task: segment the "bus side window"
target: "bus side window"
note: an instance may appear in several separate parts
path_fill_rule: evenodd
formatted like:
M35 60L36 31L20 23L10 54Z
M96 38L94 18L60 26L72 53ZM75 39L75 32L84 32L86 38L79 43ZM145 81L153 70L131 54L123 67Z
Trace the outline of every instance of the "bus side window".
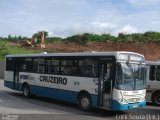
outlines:
M160 81L160 66L158 66L156 72L156 80L159 81Z
M46 68L45 73L50 74L59 74L59 68L60 60L56 59L52 59L54 58L50 59L47 59L46 62Z
M149 79L150 81L154 81L155 79L155 75L156 67L154 66L150 66L150 70L149 73L150 71L149 75Z
M98 62L95 60L89 59L85 59L83 60L79 60L79 68L82 73L81 74L82 76L89 77L97 77L98 75Z
M22 62L18 62L16 63L20 66L19 67L18 69L23 72L31 72L32 70L32 58L26 58L22 60L20 61Z
M6 71L13 71L14 69L14 62L12 58L7 58L6 61Z
M69 59L71 60L61 60L61 74L64 75L74 75L72 76L77 75L77 70L76 72L77 68L77 64L76 66L77 62L77 60Z
M45 71L45 62L44 58L35 58L33 62L33 71L36 73L44 73Z

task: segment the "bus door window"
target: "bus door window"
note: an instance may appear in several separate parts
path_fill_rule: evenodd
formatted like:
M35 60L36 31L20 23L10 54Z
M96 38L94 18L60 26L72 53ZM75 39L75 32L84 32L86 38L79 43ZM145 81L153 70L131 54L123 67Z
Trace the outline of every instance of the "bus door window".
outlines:
M156 75L156 80L159 81L160 81L160 66L157 66Z
M110 93L111 87L111 83L112 77L111 79L112 74L111 76L112 73L113 65L112 63L108 63L104 69L104 93Z

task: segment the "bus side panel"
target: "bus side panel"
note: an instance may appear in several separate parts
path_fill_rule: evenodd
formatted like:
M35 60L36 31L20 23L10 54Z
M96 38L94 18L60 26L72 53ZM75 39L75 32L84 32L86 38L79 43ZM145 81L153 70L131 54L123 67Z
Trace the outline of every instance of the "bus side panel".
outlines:
M83 91L87 91L90 95L91 97L92 105L93 107L97 107L98 105L98 96L96 92L97 88L98 90L98 85L96 83L98 82L98 78L93 78L83 77L67 76L62 76L65 77L67 80L67 84L65 85L61 84L60 83L58 88L61 90L75 91L75 92L79 93L79 92L83 90ZM46 86L48 86L48 83L45 83ZM76 94L76 99L77 97L77 95L79 94Z
M37 74L26 73L20 72L20 78L21 78L19 85L20 91L22 91L22 85L25 81L26 82L29 84L31 94L36 94L34 95L42 96L55 99L72 103L76 103L77 101L77 96L80 90L85 90L89 92L93 92L93 88L97 86L94 85L96 84L90 81L94 81L92 79L88 80L84 80L84 78L78 78L78 80L76 80L76 76L74 80L71 80L72 79L73 79L72 77L67 79L69 79L68 81L68 85L64 87L61 86L63 85L58 85L54 84L54 85L50 83L50 86L47 82L44 86L44 83L39 81L39 79L37 79L41 76ZM14 89L13 84L13 72L10 71L6 71L5 74L5 78L4 85L9 88L12 89ZM90 93L92 101L92 105L93 107L97 107L98 99L97 95L91 94ZM34 76L35 79L33 80L29 80L21 79L27 77L25 75ZM80 86L74 86L75 82L77 82L80 81ZM88 85L91 84L93 85ZM82 80L79 80L80 79ZM53 88L54 87L56 88Z
M15 84L11 81L8 81L4 80L4 86L11 89L15 90L14 87L14 85L12 84ZM22 84L20 83L18 84L19 90L16 90L17 91L22 91Z
M65 101L73 103L77 102L77 98L80 91L87 91L91 96L92 102L92 106L97 107L98 99L95 91L97 87L96 83L97 81L92 78L79 77L71 76L53 75L45 74L29 73L21 72L19 73L20 77L20 82L22 85L25 81L26 82L29 84L31 94L35 94L35 95L47 97L52 98L63 101ZM59 82L65 79L65 84L62 83L64 82Z
M92 103L92 107L98 107L98 95L91 95Z
M13 80L14 72L12 71L6 71L4 72L5 76L4 74L4 80L13 82Z
M151 99L153 91L147 90L146 95L146 99L147 101L151 101Z
M76 97L78 94L77 92L65 90L58 89L52 88L42 87L38 86L30 85L31 94L34 94L40 96L51 98L63 101L66 101L71 103L75 103L76 101Z
M13 78L14 74L13 76L14 72L12 71L5 71L4 74L5 74L4 77L4 86L10 88L10 89L14 89L13 82Z
M4 86L11 89L14 89L13 82L4 80Z
M77 101L78 92L74 91L65 90L61 89L50 88L37 86L31 85L30 84L30 88L31 94L32 94L36 95L50 98L58 100L67 102L72 103L76 103ZM97 107L97 103L98 97L99 96L91 94L92 104L93 107Z

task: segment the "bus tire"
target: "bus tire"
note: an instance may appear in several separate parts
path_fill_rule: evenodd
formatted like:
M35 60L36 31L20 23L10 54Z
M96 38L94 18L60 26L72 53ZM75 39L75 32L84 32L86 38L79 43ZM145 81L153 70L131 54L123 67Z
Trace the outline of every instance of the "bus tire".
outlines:
M80 95L78 105L80 109L86 111L90 111L91 109L91 99L89 94L85 93Z
M152 98L152 102L156 105L160 106L160 92L158 92L154 94Z
M30 90L28 85L24 85L23 88L23 96L28 98L29 96L30 98Z

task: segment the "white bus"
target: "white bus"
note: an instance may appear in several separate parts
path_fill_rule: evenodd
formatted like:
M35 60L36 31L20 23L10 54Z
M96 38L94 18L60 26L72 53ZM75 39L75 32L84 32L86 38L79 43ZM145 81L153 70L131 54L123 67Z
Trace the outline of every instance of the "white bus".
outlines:
M72 103L78 103L79 107L84 110L89 110L93 107L97 108L101 108L115 110L126 110L135 108L146 107L145 93L146 95L145 82L145 70L144 72L145 65L145 61L143 55L131 52L91 52L69 53L40 54L11 55L6 55L6 65L4 85L9 88L19 91L23 91L23 95L27 97L31 95L42 96L51 98Z
M146 73L147 85L147 96L146 94L147 101L151 101L156 105L160 105L160 62L156 61L146 61L147 75Z

